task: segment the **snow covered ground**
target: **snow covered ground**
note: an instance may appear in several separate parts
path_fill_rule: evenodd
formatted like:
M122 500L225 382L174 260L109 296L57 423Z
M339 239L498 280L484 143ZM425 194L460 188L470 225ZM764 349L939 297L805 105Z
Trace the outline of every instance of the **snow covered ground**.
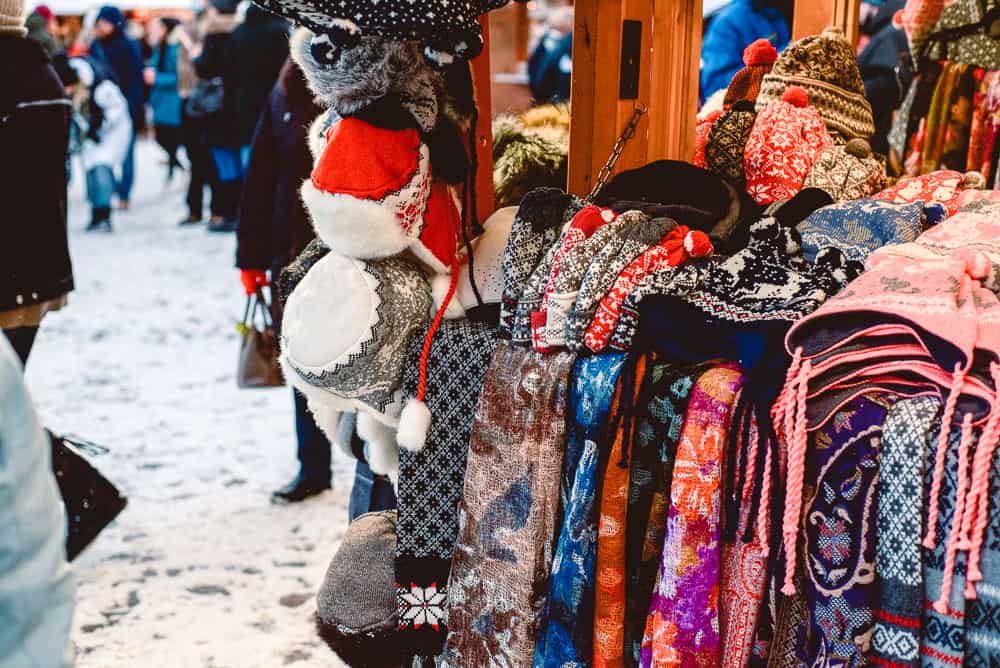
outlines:
M313 597L346 524L346 502L354 465L335 454L335 491L302 504L280 507L269 505L269 491L288 481L297 470L290 390L238 390L233 379L238 343L235 327L245 302L234 265L234 234L210 235L202 227L178 228L177 223L185 214L182 173L167 187L159 148L141 141L137 156L138 181L129 213L114 212L114 234L83 234L89 213L78 177L71 188L70 237L77 286L66 309L45 319L28 367L28 383L47 427L107 445L111 452L93 461L130 498L127 509L74 564L79 589L74 636L80 668L155 667L208 668L293 666L299 668L343 665L317 638L312 627Z

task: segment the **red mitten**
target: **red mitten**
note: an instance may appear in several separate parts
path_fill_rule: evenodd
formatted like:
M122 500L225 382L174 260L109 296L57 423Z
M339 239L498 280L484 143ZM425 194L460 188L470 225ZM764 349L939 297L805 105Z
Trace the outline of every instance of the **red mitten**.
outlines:
M259 287L267 287L269 284L266 272L261 270L245 269L240 269L240 279L246 294L251 295L255 293Z

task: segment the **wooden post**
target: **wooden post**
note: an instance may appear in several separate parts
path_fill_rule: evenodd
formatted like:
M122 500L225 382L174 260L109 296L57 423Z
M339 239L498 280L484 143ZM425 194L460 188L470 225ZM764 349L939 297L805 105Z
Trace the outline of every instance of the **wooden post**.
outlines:
M811 35L819 35L827 26L837 26L843 29L851 44L856 44L859 36L860 0L796 0L794 10L792 37L794 41Z
M476 218L481 225L495 210L495 194L492 175L493 164L492 153L492 110L491 73L489 39L489 22L484 16L481 21L485 43L481 54L471 61L473 82L478 110L478 115L475 133L475 146L469 149L475 151L478 169L475 184L477 205Z
M694 153L694 134L698 105L702 20L702 0L655 0L652 35L653 41L651 74L652 90L649 106L650 127L647 157L648 161L663 159L690 160Z
M701 32L701 0L577 0L575 8L568 191L583 196L590 192L619 135L629 121L637 104L646 105L649 110L640 123L635 136L626 146L615 172L642 166L653 160L668 158L688 160L693 152L695 114L697 109ZM641 21L641 47L639 51L638 99L619 100L623 21Z

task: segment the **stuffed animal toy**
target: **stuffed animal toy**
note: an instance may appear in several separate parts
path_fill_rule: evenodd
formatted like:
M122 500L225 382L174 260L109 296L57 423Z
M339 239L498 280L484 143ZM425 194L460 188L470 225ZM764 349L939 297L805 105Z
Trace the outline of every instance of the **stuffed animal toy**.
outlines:
M464 134L473 128L475 110L468 66L435 71L420 56L421 44L367 33L351 47L329 44L318 50L315 34L300 28L291 39L291 51L319 102L329 108L311 127L310 142L315 159L314 170L300 191L320 242L330 251L310 267L288 298L282 338L282 362L289 382L306 396L319 425L332 439L344 411L357 411L357 433L367 442L369 463L375 472L393 474L398 463L397 427L399 444L416 449L422 448L430 418L422 392L404 406L399 392L404 350L410 337L433 320L424 344L427 349L442 318L465 315L457 298L461 243L468 235L468 225L462 211L470 173ZM426 375L427 355L421 359L421 378Z

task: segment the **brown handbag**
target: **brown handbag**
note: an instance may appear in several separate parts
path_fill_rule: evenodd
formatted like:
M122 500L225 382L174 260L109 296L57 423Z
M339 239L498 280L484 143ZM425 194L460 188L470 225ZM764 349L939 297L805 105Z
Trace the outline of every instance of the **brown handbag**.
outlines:
M240 388L261 388L283 386L284 382L279 362L279 343L269 314L268 303L262 291L258 286L257 293L248 296L243 320L239 327L241 339L237 372L237 383ZM256 321L257 312L262 314L263 329L258 329Z

